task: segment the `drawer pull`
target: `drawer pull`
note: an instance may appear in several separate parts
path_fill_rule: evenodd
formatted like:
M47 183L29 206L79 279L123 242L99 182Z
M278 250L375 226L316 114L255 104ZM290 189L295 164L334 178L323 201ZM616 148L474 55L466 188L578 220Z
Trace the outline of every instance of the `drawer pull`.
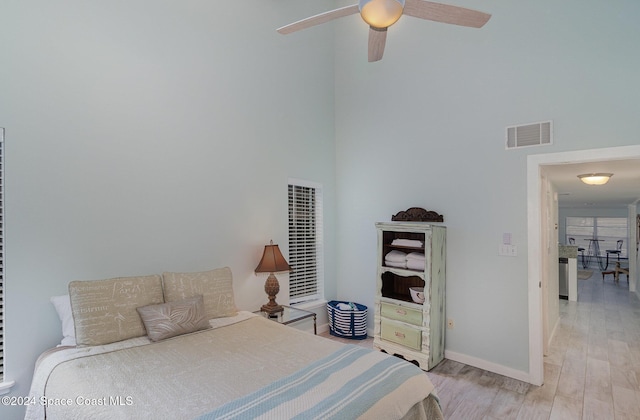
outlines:
M404 310L396 309L396 313L400 315L406 316L407 314L408 313Z
M397 331L395 333L396 338L397 337L403 339L405 338L405 334Z

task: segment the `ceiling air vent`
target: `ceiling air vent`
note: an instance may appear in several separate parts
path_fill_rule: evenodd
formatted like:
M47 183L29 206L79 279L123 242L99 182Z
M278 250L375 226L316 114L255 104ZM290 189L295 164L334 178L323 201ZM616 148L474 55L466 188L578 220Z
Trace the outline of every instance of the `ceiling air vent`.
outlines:
M506 149L512 149L524 147L546 145L552 144L552 121L544 121L546 122L541 122L515 126L510 126L506 128Z

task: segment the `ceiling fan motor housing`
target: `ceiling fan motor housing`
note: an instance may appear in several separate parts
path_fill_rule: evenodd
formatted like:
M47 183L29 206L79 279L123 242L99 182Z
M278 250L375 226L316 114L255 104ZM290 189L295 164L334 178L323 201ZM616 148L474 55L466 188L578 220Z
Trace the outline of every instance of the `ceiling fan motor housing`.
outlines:
M373 27L382 29L390 26L400 18L403 12L405 0L359 0L359 4L358 4L361 16L366 23Z

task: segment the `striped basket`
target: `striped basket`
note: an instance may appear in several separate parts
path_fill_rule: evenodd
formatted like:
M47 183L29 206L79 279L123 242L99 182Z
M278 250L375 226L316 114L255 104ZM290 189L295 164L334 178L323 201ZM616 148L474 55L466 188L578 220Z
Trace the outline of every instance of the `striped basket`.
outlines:
M331 335L345 338L362 340L367 338L367 307L358 303L339 301L329 301L327 305L329 326ZM350 305L355 309L347 310L339 309L338 306L339 303Z

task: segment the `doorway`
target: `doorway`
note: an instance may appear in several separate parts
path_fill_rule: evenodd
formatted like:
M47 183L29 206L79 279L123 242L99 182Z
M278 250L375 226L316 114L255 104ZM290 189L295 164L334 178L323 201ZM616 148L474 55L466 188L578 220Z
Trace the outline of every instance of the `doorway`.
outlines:
M640 158L640 146L622 146L618 147L554 153L528 156L527 161L528 262L528 293L529 315L529 382L535 385L542 385L544 378L543 354L544 350L544 333L543 320L546 309L544 305L542 290L546 290L546 278L544 274L549 268L543 257L544 239L551 228L545 221L543 215L546 210L543 206L541 197L549 192L549 182L543 182L542 176L543 166L573 163L607 161ZM636 261L635 246L633 252L629 254L630 261ZM636 279L635 268L630 273L630 279Z

